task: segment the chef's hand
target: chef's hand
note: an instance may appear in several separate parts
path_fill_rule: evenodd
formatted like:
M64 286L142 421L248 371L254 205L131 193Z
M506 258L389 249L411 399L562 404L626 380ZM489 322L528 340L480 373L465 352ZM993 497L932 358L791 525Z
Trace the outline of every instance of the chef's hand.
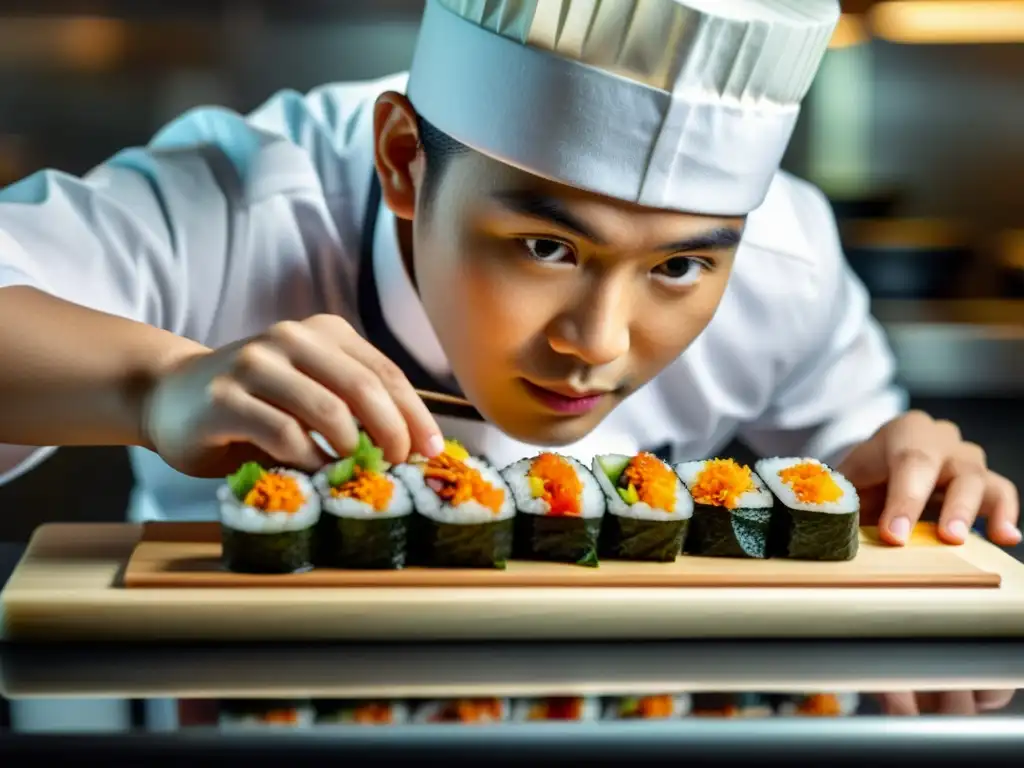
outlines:
M1011 690L996 691L910 692L895 692L876 694L885 715L892 716L945 715L970 716L1000 710L1008 706L1017 691Z
M261 335L176 362L155 384L146 399L144 432L150 447L174 468L193 476L218 477L235 471L241 463L251 460L314 471L329 460L309 434L318 431L340 455L348 455L357 446L358 434L356 419L393 464L407 459L411 451L434 457L443 447L443 439L435 420L401 371L338 316L320 315L304 321L278 323Z
M985 452L977 445L964 441L957 426L949 421L938 421L919 411L913 411L886 424L871 438L855 448L838 468L857 488L862 497L862 519L867 524L877 517L880 536L890 544L904 545L926 507L936 494L942 495L938 527L941 538L949 544L959 544L965 541L977 517L986 517L988 538L1002 546L1014 546L1022 540L1018 526L1019 494L1012 481L987 469Z

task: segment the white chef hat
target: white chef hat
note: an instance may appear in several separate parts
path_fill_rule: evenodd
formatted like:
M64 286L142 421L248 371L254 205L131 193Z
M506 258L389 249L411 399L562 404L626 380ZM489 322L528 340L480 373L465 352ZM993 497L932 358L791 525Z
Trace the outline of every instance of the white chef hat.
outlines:
M744 215L761 205L788 145L802 101L814 78L839 18L839 0L428 0L409 78L408 97L419 114L434 126L470 148L541 177L641 205L711 215Z

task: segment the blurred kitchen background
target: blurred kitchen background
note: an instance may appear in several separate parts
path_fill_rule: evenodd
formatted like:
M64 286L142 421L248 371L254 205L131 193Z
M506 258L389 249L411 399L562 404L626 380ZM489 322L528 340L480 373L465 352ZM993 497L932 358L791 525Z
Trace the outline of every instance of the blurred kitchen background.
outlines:
M876 298L876 311L890 334L915 405L960 423L967 437L987 447L993 468L1024 483L1024 1L843 2L844 17L807 106L787 160L788 169L821 185L833 199L850 259ZM409 66L423 0L0 0L0 186L46 166L80 174L125 146L143 143L163 124L194 105L215 103L248 112L281 87L305 91L325 81L378 77ZM131 477L123 450L68 448L26 476L0 489L0 540L24 539L44 520L123 520Z

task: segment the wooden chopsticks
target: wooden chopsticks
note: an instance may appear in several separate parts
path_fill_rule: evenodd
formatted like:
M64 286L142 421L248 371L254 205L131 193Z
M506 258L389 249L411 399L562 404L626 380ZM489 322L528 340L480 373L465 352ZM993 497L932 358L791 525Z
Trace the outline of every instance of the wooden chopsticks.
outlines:
M466 399L446 394L417 389L416 393L424 402L433 415L479 421L485 420L478 410Z

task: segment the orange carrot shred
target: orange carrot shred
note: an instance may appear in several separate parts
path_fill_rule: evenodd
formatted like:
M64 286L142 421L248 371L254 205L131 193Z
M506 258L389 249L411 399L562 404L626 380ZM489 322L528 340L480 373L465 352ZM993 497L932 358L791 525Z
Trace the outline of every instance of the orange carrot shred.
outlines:
M822 504L838 501L843 495L843 490L832 478L827 468L822 465L812 462L804 462L779 471L779 476L781 480L791 487L800 503Z
M706 505L723 506L728 509L736 509L742 495L755 489L750 468L731 459L715 459L706 461L690 490L695 502Z
M351 498L368 504L379 512L386 510L393 496L394 486L388 477L380 473L368 471L361 467L357 466L351 479L339 486L331 489L333 496Z
M633 486L637 492L639 500L654 509L674 512L676 503L676 476L657 457L649 453L641 453L629 461L619 482L622 487Z
M503 490L494 486L485 480L479 471L447 453L443 453L425 463L424 478L441 481L441 488L437 492L442 499L452 506L456 506L472 500L490 509L497 515L500 511L505 499Z
M840 716L842 712L838 698L832 694L816 694L806 698L799 706L797 710L798 714L806 716L835 717Z
M265 512L285 512L291 514L297 513L301 508L306 500L295 478L286 475L267 472L263 474L253 487L246 495L244 501L246 505Z

